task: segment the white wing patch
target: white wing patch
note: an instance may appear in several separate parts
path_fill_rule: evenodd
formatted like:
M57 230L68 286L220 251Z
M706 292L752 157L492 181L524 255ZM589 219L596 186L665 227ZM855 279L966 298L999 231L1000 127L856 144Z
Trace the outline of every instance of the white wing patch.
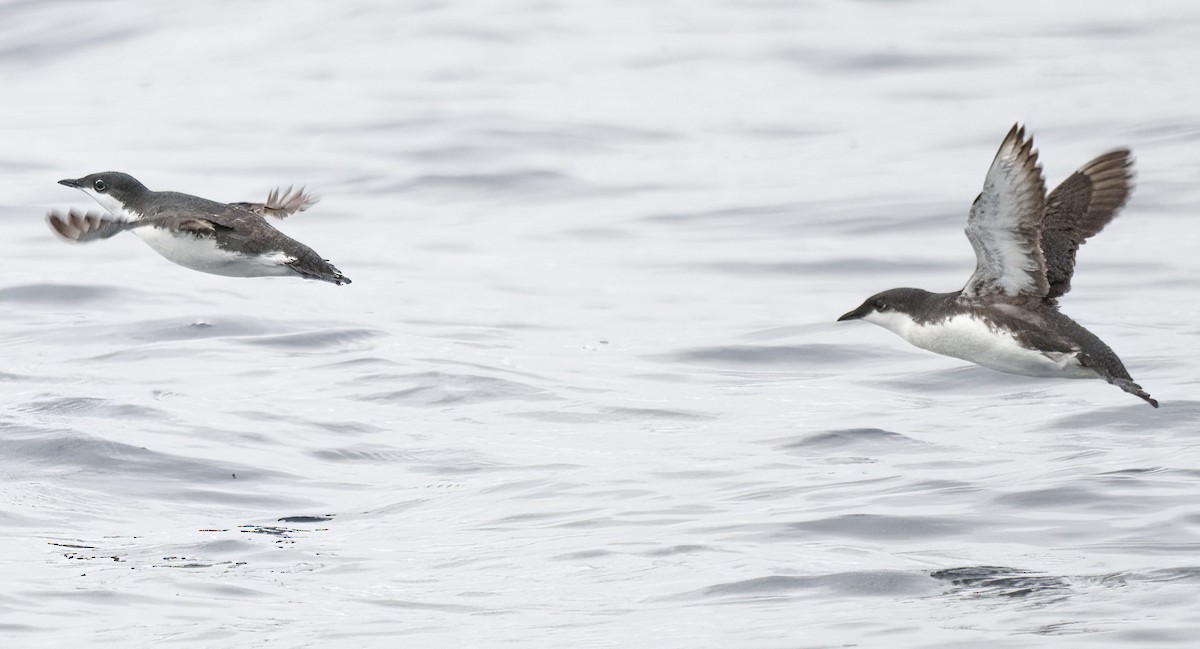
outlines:
M982 191L970 211L966 234L976 252L977 268L963 289L963 296L970 298L999 295L1044 297L1048 290L1043 255L1040 244L1045 198L1044 183L1036 151L1032 147L1032 138L1026 139L1023 128L1014 125L1003 142L987 174Z

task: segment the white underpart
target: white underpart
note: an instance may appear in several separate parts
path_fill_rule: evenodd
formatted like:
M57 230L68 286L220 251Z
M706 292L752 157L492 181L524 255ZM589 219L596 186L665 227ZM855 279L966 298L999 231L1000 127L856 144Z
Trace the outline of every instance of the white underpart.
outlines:
M993 330L980 320L962 315L951 318L938 324L918 325L908 315L892 311L881 312L873 311L862 319L883 327L897 334L913 345L937 353L957 358L999 371L1030 376L1067 378L1098 378L1099 374L1080 364L1074 353L1043 352L1022 347L1010 333L1001 329Z
M286 264L295 261L292 257L279 252L258 256L251 256L220 249L213 238L199 237L190 233L175 233L163 228L144 226L132 231L163 257L177 264L198 271L219 275L237 277L284 276L297 274Z

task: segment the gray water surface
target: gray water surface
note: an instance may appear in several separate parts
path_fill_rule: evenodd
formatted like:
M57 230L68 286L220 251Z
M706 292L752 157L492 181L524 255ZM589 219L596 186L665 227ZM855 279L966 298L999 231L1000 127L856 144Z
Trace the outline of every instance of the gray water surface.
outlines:
M1075 647L1195 647L1200 631L1200 400L1197 395L1200 162L1200 8L1189 3L721 2L96 3L0 1L1 260L0 320L0 637L5 647ZM961 228L1000 139L1016 119L1034 130L1050 186L1105 149L1129 145L1137 156L1138 188L1122 216L1083 249L1065 311L1110 343L1161 410L1099 381L1039 380L997 373L913 348L877 326L833 321L876 291L902 285L955 291L975 265ZM290 279L234 279L199 274L166 262L131 235L77 247L58 242L42 220L46 210L93 204L55 181L108 169L127 171L148 185L229 201L262 199L273 185L307 184L323 202L278 226L334 261L355 283L342 287Z

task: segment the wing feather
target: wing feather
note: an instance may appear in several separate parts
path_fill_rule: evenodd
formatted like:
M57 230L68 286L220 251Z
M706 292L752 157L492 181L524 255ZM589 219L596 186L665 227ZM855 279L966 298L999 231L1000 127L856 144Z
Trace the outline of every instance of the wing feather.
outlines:
M98 212L86 212L71 208L65 215L56 211L52 211L47 214L47 221L53 231L65 240L80 243L84 243L108 238L136 226L136 222L124 221L105 216Z
M290 185L286 190L276 187L270 191L267 200L263 203L239 202L229 204L261 215L282 219L298 212L304 211L319 202L320 198L306 191L305 186L297 189Z
M1044 183L1037 153L1033 148L1032 138L1026 138L1024 128L1014 124L1002 143L985 178L983 190L971 208L966 233L976 253L977 267L961 293L966 298L1004 296L1014 299L1031 297L1042 298L1047 294L1048 287L1040 241L1045 199Z
M1100 231L1112 220L1127 201L1133 187L1133 159L1129 149L1119 149L1104 154L1090 161L1065 180L1049 194L1046 204L1041 246L1045 261L1049 288L1047 298L1054 299L1070 291L1078 247Z

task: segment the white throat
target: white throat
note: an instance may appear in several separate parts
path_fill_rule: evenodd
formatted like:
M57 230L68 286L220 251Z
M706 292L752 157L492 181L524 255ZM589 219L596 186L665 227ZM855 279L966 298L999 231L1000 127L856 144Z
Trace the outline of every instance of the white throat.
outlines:
M873 310L863 317L863 320L883 327L904 338L910 342L912 342L906 334L912 327L916 326L915 322L909 315L893 310L882 312Z
M118 219L124 221L138 221L142 216L141 214L127 209L124 204L109 194L98 192L90 187L79 187L82 191L90 196L102 207Z

